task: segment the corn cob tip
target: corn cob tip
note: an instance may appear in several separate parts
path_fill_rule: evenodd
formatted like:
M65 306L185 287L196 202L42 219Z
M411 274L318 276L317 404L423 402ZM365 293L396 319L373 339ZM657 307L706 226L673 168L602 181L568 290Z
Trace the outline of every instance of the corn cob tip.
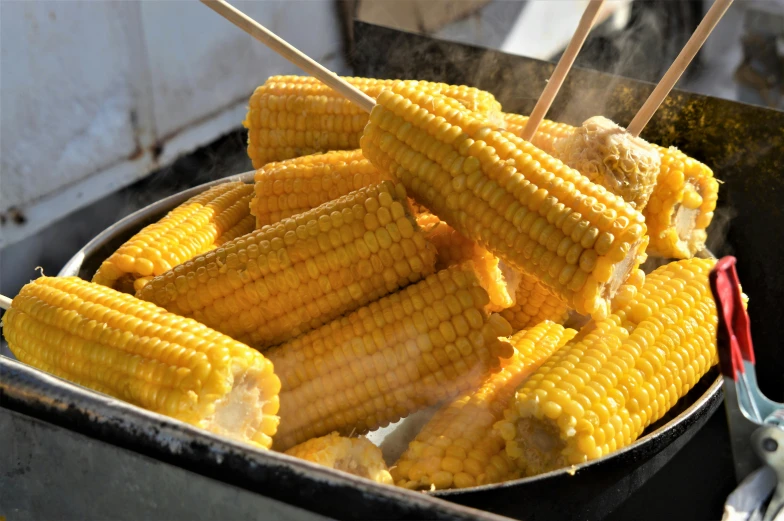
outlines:
M506 441L506 452L526 474L533 475L599 458L634 442L648 426L661 418L716 362L716 310L707 277L714 262L705 258L668 263L651 273L632 299L605 320L592 320L568 343L550 358L519 388L496 429Z
M478 386L443 405L419 432L391 470L392 475L398 485L407 488L420 490L470 487L514 479L519 474L516 465L504 452L505 440L492 426L503 418L504 410L519 384L523 381L553 353L577 333L550 321L544 321L530 328L514 334L509 340L514 346L514 355L502 362L500 369L490 375Z
M196 322L167 312L163 309L102 285L85 281L76 277L41 277L23 287L4 316L4 334L11 350L20 361L78 384L225 436L269 449L278 425L280 380L273 370L272 363L260 353Z
M708 166L686 155L674 147L656 147L662 161L661 169L656 188L644 213L651 241L648 251L654 257L686 259L690 258L703 249L707 238L707 228L711 223L718 198L719 183Z
M200 254L214 249L228 241L252 231L254 222L250 214L249 203L252 197L253 186L240 182L226 182L210 188L194 196L175 208L159 221L143 228L103 262L93 277L93 282L133 295L155 277Z
M653 190L660 170L661 160L655 148L642 138L632 136L624 129L608 119L597 115L587 120L568 137L558 140L555 145L555 155L566 164L582 173L595 182L604 186L612 192L622 197L631 205L639 210L645 206Z
M493 312L497 312L508 308L514 305L516 291L519 284L519 274L505 263L482 247L455 230L445 222L432 214L425 212L418 215L416 219L418 225L422 228L425 238L434 246L437 253L436 262L436 269L444 269L450 266L470 261L480 281L480 285L487 291L490 300L487 310Z
M336 431L328 435L311 439L289 449L285 453L292 456L330 468L372 480L376 482L390 485L394 483L380 449L364 437L353 438L340 436Z

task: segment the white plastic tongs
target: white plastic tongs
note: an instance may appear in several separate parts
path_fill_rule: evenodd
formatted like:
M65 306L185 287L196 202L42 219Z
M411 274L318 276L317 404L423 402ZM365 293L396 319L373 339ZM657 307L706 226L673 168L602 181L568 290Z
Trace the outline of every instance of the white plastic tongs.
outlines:
M784 521L784 404L775 402L764 396L757 385L754 354L748 315L743 304L734 257L728 256L719 260L710 275L710 283L718 313L717 343L720 367L724 380L725 405L728 419L736 477L741 483L729 497L725 506L724 520L737 520Z

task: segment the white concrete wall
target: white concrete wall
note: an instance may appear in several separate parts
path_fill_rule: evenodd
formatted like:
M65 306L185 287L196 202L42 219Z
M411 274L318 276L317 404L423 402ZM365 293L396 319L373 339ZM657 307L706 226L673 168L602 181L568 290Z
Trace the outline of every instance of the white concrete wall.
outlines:
M143 176L157 168L239 126L252 90L272 74L300 72L197 1L155 0L141 1L50 1L0 2L0 215L7 217L0 228L0 249L38 231L51 222ZM235 5L329 67L345 73L337 13L331 0L234 1ZM24 224L13 222L16 213L24 217Z

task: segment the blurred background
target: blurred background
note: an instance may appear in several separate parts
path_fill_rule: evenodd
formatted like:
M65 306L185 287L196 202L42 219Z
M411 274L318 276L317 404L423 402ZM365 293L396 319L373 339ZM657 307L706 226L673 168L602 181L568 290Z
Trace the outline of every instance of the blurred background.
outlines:
M109 2L0 0L0 293L13 295L36 274L36 266L53 276L92 237L128 214L166 196L213 179L251 170L242 123L251 91L273 74L299 74L298 70L195 1L162 0ZM340 74L352 74L353 24L354 19L554 62L568 43L587 0L257 0L232 3L317 60ZM784 0L736 0L679 84L680 89L784 110ZM712 0L609 0L577 61L577 65L656 83L711 5ZM616 519L707 519L733 487L723 415L717 413L708 428L616 514ZM679 515L671 516L673 502L685 505ZM672 487L674 478L699 488ZM669 501L650 503L665 494Z

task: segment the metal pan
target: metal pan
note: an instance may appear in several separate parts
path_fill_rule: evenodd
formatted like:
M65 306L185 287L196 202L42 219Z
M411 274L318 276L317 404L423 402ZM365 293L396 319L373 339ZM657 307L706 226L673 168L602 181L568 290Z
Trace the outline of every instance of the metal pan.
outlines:
M538 476L505 483L455 491L440 491L432 495L454 502L509 516L529 519L544 518L557 514L559 518L600 517L615 508L626 496L613 492L619 489L631 492L642 484L669 460L707 421L721 403L720 382L715 372L711 372L661 420L650 427L636 443L601 459L570 469L559 470ZM101 262L122 243L144 226L155 221L186 199L218 183L230 180L250 182L253 176L249 173L195 187L157 202L128 216L100 234L75 255L60 272L60 276L79 276L89 280ZM291 460L276 453L260 453L238 446L236 450L254 457L245 462L239 458L234 469L237 473L231 477L264 490L265 483L252 479L251 463L287 466ZM186 429L187 435L194 443L215 444L215 437L194 429ZM194 466L193 457L182 453L173 463L189 468ZM145 443L151 444L160 443L159 439L153 436ZM125 405L117 414L124 414L133 407ZM314 477L312 486L319 488L324 485ZM28 370L27 376L34 378L38 371ZM382 441L383 437L375 436L373 441Z

